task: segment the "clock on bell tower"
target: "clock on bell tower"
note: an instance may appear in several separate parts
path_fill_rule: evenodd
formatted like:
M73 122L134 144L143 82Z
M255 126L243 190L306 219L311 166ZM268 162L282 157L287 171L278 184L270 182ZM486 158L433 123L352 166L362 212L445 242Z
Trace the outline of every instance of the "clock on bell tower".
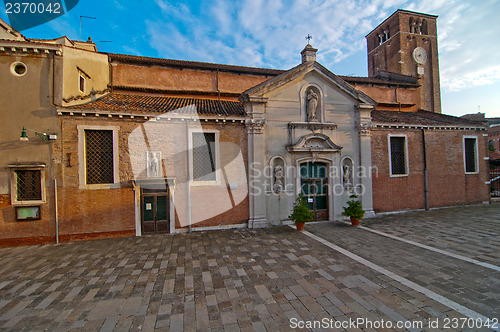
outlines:
M437 113L441 113L439 70L437 40L437 16L399 9L379 25L366 36L368 57L368 77L377 77L378 73L387 72L405 75L417 78L419 86L419 100L417 108Z

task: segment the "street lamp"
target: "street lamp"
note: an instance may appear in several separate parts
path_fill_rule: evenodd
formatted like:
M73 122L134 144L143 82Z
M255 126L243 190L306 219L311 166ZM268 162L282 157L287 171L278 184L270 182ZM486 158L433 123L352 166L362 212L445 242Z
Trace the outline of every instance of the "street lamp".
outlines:
M28 129L23 126L20 138L20 141L28 141L29 139L27 135L27 131L31 131L35 133L35 135L39 137L44 141L48 144L50 140L55 140L57 139L57 135L52 135L44 133L40 133L36 131L29 129Z

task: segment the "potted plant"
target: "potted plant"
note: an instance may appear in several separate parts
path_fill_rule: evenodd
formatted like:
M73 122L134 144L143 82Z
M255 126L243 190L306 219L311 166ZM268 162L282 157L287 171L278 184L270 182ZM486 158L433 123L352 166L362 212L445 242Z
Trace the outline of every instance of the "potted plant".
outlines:
M293 206L292 213L289 217L296 224L297 230L302 231L304 228L305 222L309 222L313 220L314 214L308 207L306 202L304 199L302 194L300 194L297 199Z
M361 201L357 200L358 196L354 194L353 194L349 197L351 198L347 203L347 207L343 207L344 211L342 214L344 216L350 217L351 222L353 226L358 226L359 224L360 219L364 218L365 210L363 210Z

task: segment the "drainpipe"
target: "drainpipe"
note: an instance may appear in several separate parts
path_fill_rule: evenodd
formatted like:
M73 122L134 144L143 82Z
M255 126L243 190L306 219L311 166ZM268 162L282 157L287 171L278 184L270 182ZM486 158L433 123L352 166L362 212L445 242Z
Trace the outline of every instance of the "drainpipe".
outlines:
M54 182L54 196L55 214L55 222L56 230L55 228L56 234L56 244L59 244L59 230L58 211L58 207L57 188L57 180L55 177Z
M217 67L216 76L216 85L218 96L218 100L220 103L220 96L219 81L219 70Z
M59 228L58 211L58 207L57 184L57 174L53 174L54 178L54 197L55 219L55 228L56 244L59 244ZM55 108L57 108L56 101L56 95L55 97L56 89L56 72L55 68L56 64L55 59L55 51L52 55L52 103ZM61 136L62 134L62 120L61 122ZM61 161L62 159L62 148L61 150ZM51 161L51 165L53 168L53 164ZM62 144L62 137L61 139L61 146ZM55 173L53 169L52 168L52 172Z
M401 111L402 105L401 107L401 103L398 99L398 94L397 87L395 87L395 96L396 102L397 102L399 107L399 111Z
M428 173L426 155L426 150L425 133L425 129L422 129L422 133L423 151L424 171L424 187L425 205L425 209L429 211L429 206L428 187Z
M187 118L186 121L186 148L187 156L188 174L187 179L188 177L187 186L187 194L188 216L188 230L190 234L192 232L191 223L191 192L190 188L191 182L191 164L189 146L189 126Z
M56 106L55 95L56 86L55 69L55 53L52 53L52 78L53 82L52 87L52 103L55 107Z

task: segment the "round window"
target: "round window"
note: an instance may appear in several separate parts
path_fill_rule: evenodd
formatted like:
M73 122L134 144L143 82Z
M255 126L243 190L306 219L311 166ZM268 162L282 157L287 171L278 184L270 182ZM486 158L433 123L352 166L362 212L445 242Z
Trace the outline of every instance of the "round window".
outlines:
M15 62L13 63L12 63L10 68L13 75L16 76L20 77L25 75L27 71L27 67L24 63L20 62Z

